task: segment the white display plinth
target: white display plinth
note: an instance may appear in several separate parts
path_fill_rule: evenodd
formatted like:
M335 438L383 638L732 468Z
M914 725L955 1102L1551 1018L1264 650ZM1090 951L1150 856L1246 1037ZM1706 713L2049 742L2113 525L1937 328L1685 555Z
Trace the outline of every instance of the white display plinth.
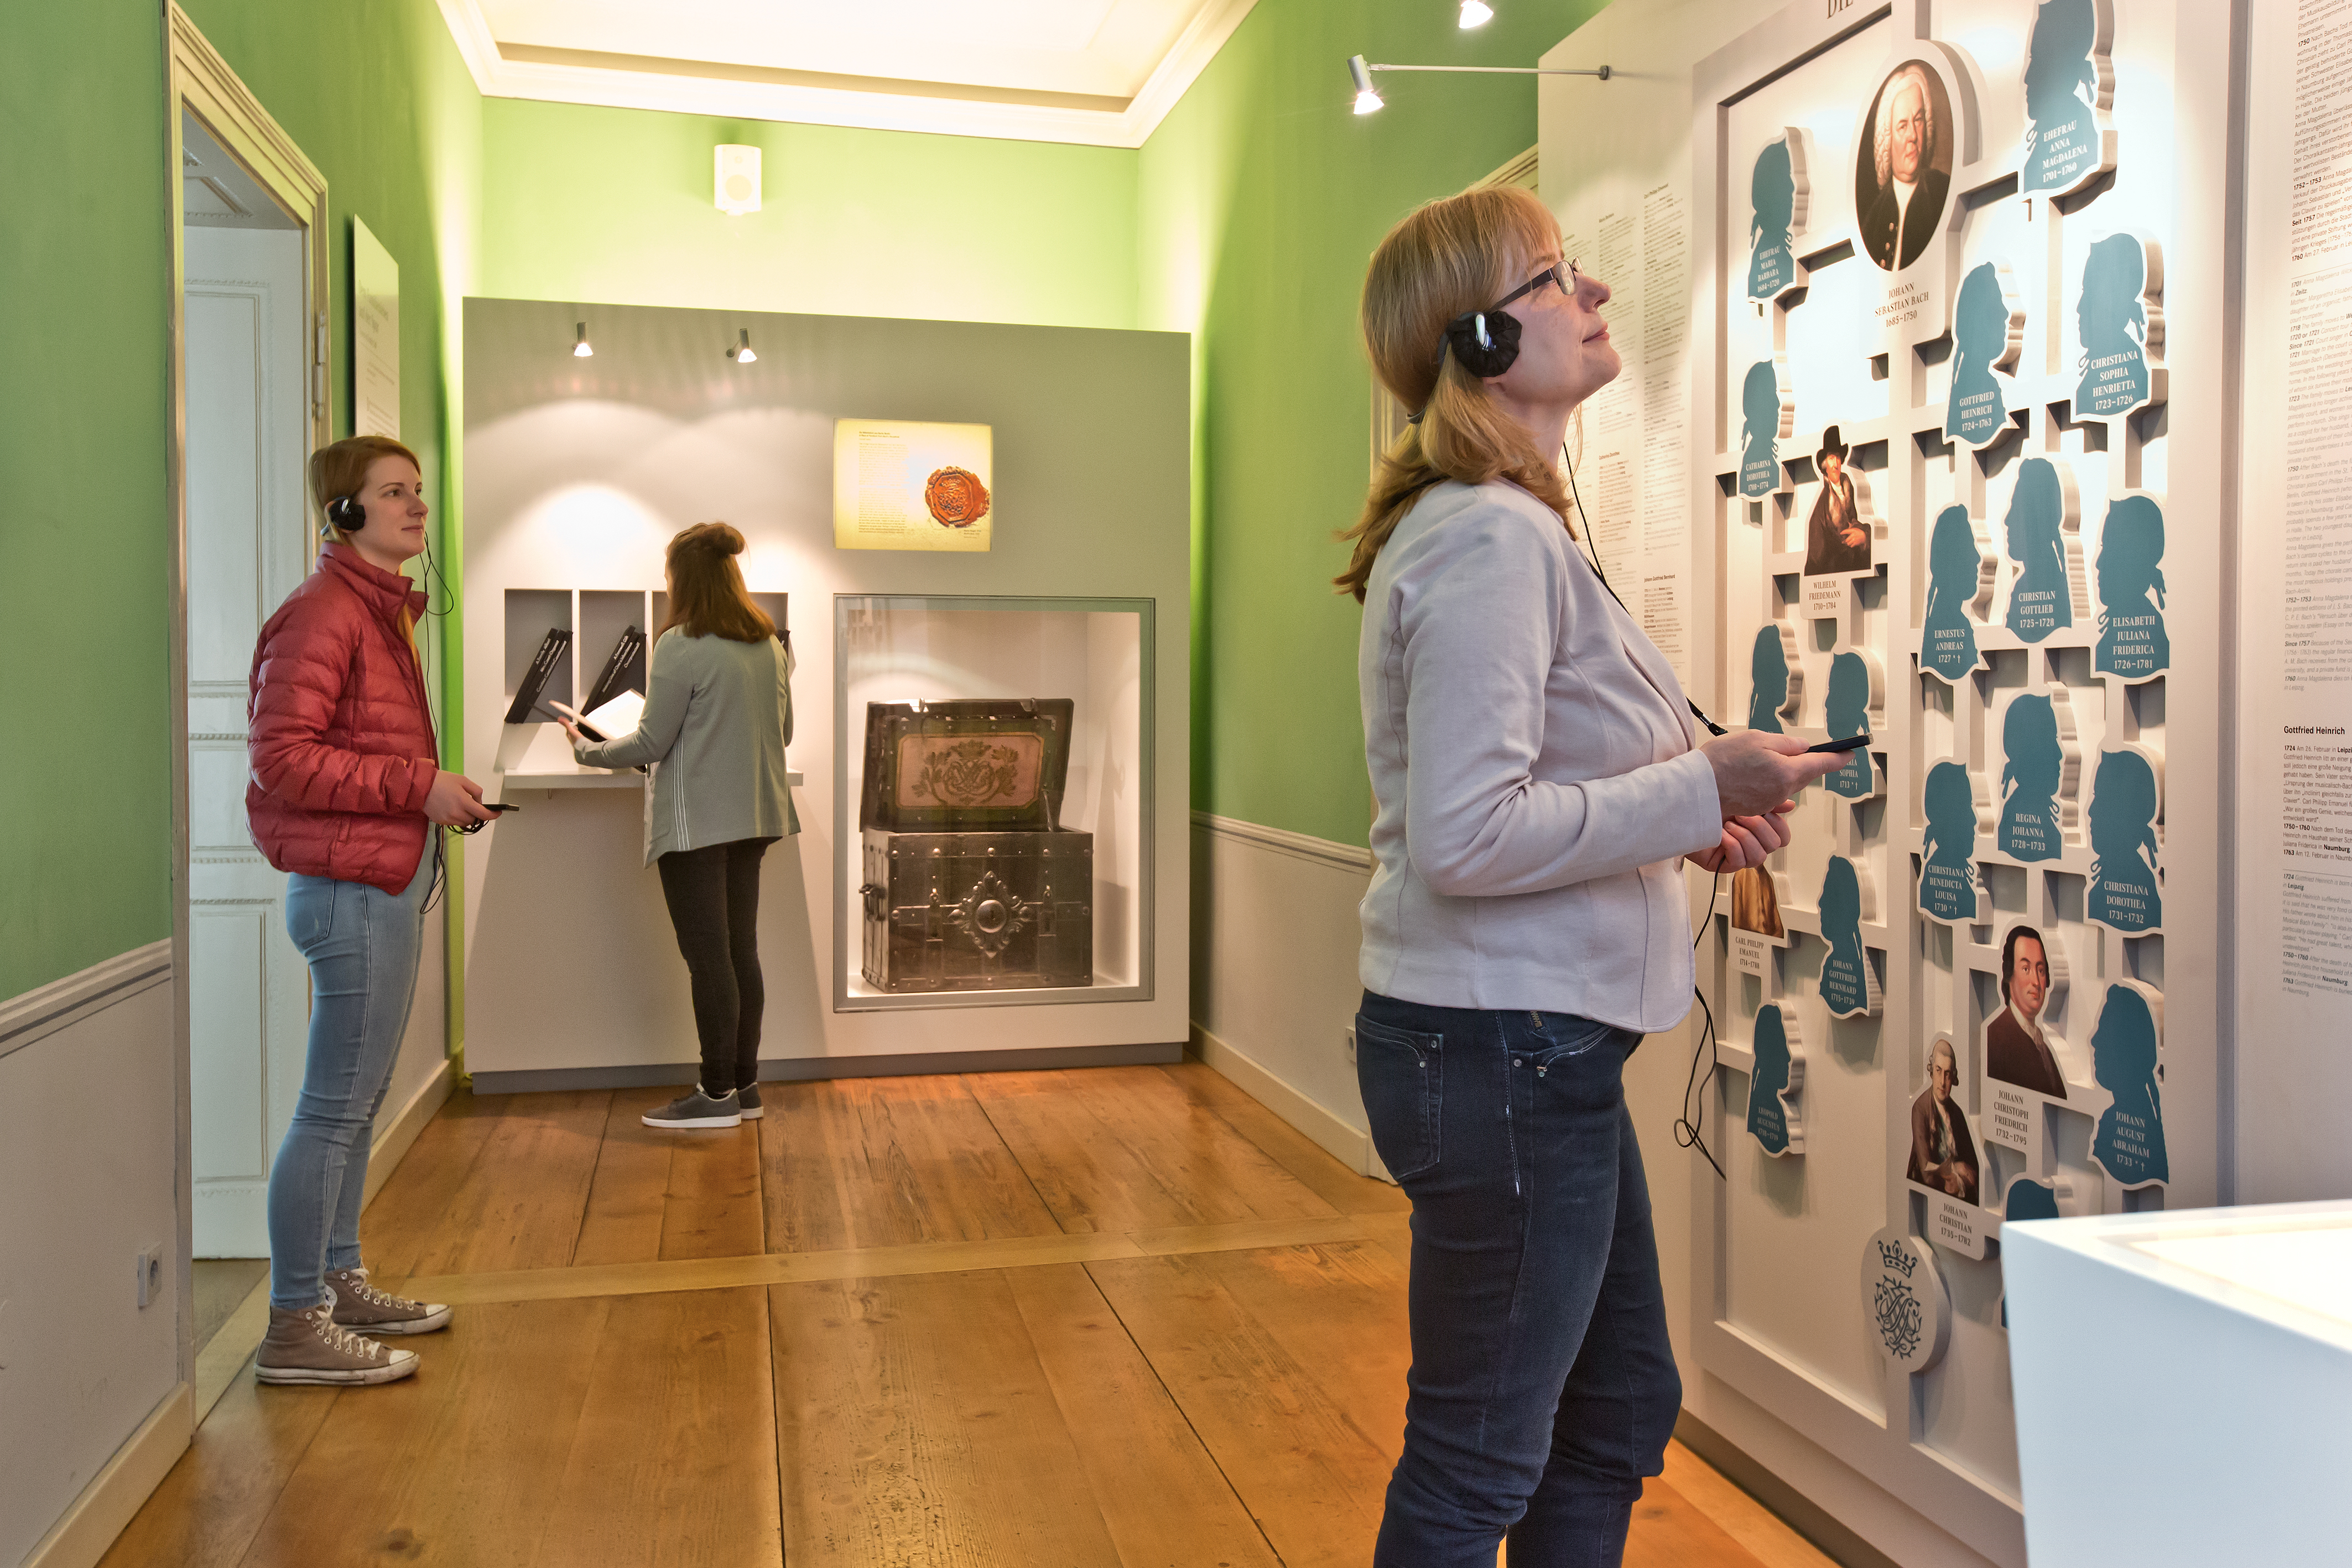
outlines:
M2002 1228L2028 1552L2034 1568L2127 1563L2133 1567L2340 1562L2346 1552L2341 1504L2345 1410L2352 1406L2352 1200L2021 1222Z

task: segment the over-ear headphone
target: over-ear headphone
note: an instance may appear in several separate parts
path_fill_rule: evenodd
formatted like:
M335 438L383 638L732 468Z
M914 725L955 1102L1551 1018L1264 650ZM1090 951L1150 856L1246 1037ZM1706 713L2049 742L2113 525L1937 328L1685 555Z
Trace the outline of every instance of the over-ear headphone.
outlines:
M1450 350L1470 373L1484 379L1505 374L1518 356L1522 325L1514 316L1498 309L1465 312L1446 325L1442 351Z
M347 532L358 530L365 525L366 517L363 505L356 495L334 497L329 500L324 508L327 520L331 527Z

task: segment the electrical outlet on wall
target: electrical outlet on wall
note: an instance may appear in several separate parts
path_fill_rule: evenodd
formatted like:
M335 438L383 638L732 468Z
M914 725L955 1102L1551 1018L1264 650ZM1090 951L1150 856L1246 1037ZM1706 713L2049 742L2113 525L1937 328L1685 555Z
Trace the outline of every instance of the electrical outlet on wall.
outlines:
M142 1310L147 1307L162 1296L163 1251L159 1244L137 1254L136 1266L137 1304Z
M1357 1058L1357 1048L1356 1032L1352 1027L1343 1029L1343 1047L1347 1061L1351 1065L1355 1064Z

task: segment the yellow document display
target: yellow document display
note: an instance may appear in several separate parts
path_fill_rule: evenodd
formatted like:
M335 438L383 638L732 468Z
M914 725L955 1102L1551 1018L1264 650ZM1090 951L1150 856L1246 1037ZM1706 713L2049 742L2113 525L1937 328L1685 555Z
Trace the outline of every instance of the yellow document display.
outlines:
M992 425L845 419L836 422L834 452L834 513L836 549L983 551L990 550L994 513Z

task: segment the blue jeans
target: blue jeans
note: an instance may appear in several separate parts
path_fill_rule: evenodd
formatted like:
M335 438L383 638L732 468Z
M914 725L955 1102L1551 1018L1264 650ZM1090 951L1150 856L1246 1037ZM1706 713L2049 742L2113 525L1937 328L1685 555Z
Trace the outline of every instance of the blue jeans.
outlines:
M1636 1137L1622 1092L1622 1067L1640 1037L1575 1015L1439 1009L1367 993L1357 1019L1358 1074L1375 1148L1412 1201L1409 1309L1412 1355L1402 1454L1392 1474L1374 1558L1376 1568L1493 1568L1497 1543L1507 1535L1512 1568L1603 1568L1619 1563L1643 1478L1657 1474L1680 1407L1681 1385L1668 1339L1649 1203Z
M385 1093L410 1011L421 957L425 904L434 878L440 831L430 827L417 871L401 894L392 895L366 883L291 873L287 902L288 932L311 967L311 1013L304 1082L295 1113L270 1173L268 1196L272 1306L302 1312L319 1303L324 1271L360 1266L358 1230L374 1118Z

